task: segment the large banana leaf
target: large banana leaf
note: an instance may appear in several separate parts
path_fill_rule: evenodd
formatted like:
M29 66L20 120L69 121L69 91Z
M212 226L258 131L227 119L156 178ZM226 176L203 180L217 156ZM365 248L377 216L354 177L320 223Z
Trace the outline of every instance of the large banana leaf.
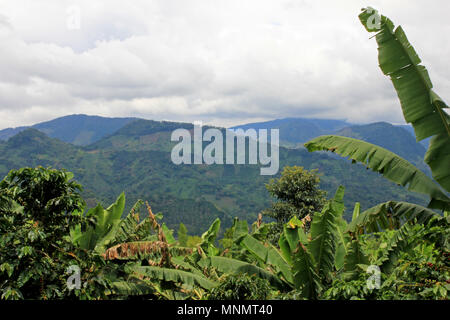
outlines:
M407 186L409 190L428 195L431 199L428 207L438 209L445 210L450 207L450 199L440 188L434 181L406 160L386 149L364 141L346 137L330 135L324 135L313 139L304 145L310 152L315 151L330 151L335 152L344 157L348 157L353 160L360 162L369 168L380 173L388 179L403 186Z
M249 233L247 221L243 220L239 220L238 218L235 218L233 222L233 226L232 227L234 231L233 234L233 241L235 242L239 242L242 238L243 237L244 237Z
M123 192L112 205L105 209L99 204L94 208L89 210L86 215L88 217L96 217L96 222L95 226L90 226L84 231L82 231L80 226L71 231L71 236L74 242L78 243L82 249L93 250L102 253L106 250L106 246L113 240L115 235L119 230L118 226L119 226L125 203L125 196Z
M378 46L378 57L380 68L385 75L389 76L398 95L406 122L411 123L414 128L417 141L430 137L434 137L430 141L429 147L425 156L425 161L430 167L434 178L445 190L450 191L450 117L444 109L449 107L432 89L432 84L426 68L420 64L421 60L407 38L403 30L399 25L394 31L394 24L389 18L379 15L377 11L369 7L359 15L360 20L368 32L376 32L376 39ZM381 22L379 28L372 28L374 18Z
M156 291L154 287L148 284L144 281L137 279L132 279L135 281L116 281L111 283L113 290L114 294L121 295L129 295L133 296L134 295L139 296L156 293Z
M314 259L305 246L300 242L298 248L295 252L294 257L293 274L295 287L301 292L303 297L307 299L316 299L322 289L322 286L318 275L315 270L314 263Z
M151 232L153 229L153 221L148 217L140 221L138 210L139 206L143 204L143 200L138 200L133 207L127 216L121 219L108 246L116 244L124 243L128 242L137 241L156 240L156 234Z
M126 269L127 272L141 276L148 277L151 279L156 279L164 281L168 281L176 283L189 287L199 286L205 289L211 289L217 285L217 282L212 281L205 277L194 273L181 270L166 268L157 267L151 266L127 266Z
M359 270L357 265L366 265L370 262L368 258L362 250L360 242L357 240L353 240L349 245L347 254L345 257L344 267L344 271L345 271L343 275L344 279L350 280L357 275Z
M294 253L298 246L299 242L300 242L306 245L309 241L308 238L303 229L304 225L302 221L295 216L283 226L283 231L280 236L278 244L280 248L280 254L289 265L293 265L293 257Z
M210 255L217 255L220 251L215 247L214 243L216 239L220 229L221 220L218 217L211 225L208 230L203 233L201 237L202 238L202 242L200 243L200 247L206 252Z
M287 282L293 283L292 275L291 271L291 267L287 261L283 258L281 254L276 248L271 245L266 246L256 239L249 235L247 235L240 241L240 245L247 249L249 252L258 258L258 260L267 265L271 265L277 272L281 273Z
M283 234L290 248L290 252L291 254L297 249L299 241L306 245L308 243L308 239L303 229L304 225L302 221L295 216L290 220L290 221L283 226Z
M172 245L176 243L176 239L174 238L172 230L171 230L167 227L165 223L163 223L161 227L167 241L167 243Z
M332 202L330 201L325 206L321 213L317 213L314 215L313 222L311 226L311 241L308 246L308 248L314 258L316 265L316 269L320 277L324 279L330 279L335 263L335 255L337 240L336 214L332 207Z
M369 233L374 232L380 232L389 229L396 229L400 227L403 222L410 221L415 221L421 224L425 223L433 217L440 217L438 214L431 210L415 204L404 202L389 201L389 202L382 203L365 211L349 224L348 230L354 233L361 229L365 229L365 231Z
M250 263L230 258L218 256L212 256L206 258L199 261L199 266L204 267L214 267L219 271L224 273L235 274L246 273L250 275L256 274L259 277L267 280L275 287L280 289L284 289L288 287L278 276L273 273L259 267Z
M335 223L337 232L336 234L337 240L336 244L335 261L335 266L338 271L344 266L344 259L348 251L347 247L350 241L350 235L346 232L348 226L346 221L343 217L344 210L345 210L343 198L344 197L345 189L343 186L339 186L332 201L332 205L336 215L336 219Z

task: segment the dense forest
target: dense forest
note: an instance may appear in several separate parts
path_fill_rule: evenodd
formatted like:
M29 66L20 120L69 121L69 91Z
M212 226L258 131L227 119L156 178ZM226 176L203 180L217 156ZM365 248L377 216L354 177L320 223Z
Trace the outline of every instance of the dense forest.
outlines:
M2 170L32 160L32 165L10 171L0 183L0 299L190 299L194 300L317 299L335 300L346 299L447 299L450 286L450 117L445 110L449 106L434 92L426 69L402 29L385 16L377 16L382 23L376 29L368 23L376 11L367 7L358 17L368 32L375 32L380 68L391 80L398 95L405 120L413 126L417 140L430 139L422 162L400 155L369 141L359 140L364 134L356 129L336 135L322 135L306 142L303 149L285 149L280 153L281 173L269 182L248 166L192 166L172 177L173 185L163 185L161 177L173 172L166 146L154 137L173 130L170 125L141 121L130 122L117 132L83 148L52 139L35 129L25 130L2 144ZM204 202L196 203L174 194L204 194ZM127 200L122 190L112 189L111 179L120 179L118 185L135 187L127 190ZM376 202L393 188L403 191L393 192L398 198ZM79 182L97 186L98 195L91 189L86 192ZM226 177L227 170L238 173L231 182L217 177ZM371 186L364 185L363 175L376 176ZM181 208L195 211L197 215L178 214ZM339 166L332 171L342 173L329 178L330 166ZM339 155L357 164L334 160ZM146 142L144 151L136 139ZM122 175L106 174L120 169ZM112 192L116 194L116 200L106 197ZM79 163L72 172L64 170ZM193 180L202 175L201 184ZM207 219L214 220L203 228ZM296 166L301 158L303 167ZM336 154L330 158L324 152ZM160 203L156 211L153 202Z

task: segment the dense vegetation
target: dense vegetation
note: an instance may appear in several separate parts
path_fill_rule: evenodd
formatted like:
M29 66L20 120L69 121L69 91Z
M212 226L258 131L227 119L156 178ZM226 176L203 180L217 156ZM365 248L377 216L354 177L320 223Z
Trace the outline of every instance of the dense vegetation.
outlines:
M226 227L231 226L234 217L249 220L253 219L257 214L271 205L271 199L264 185L273 177L259 175L259 165L203 165L181 166L174 165L170 159L170 153L173 145L170 141L170 135L173 130L181 127L192 128L192 124L187 124L141 120L135 120L113 134L85 147L75 146L47 136L43 133L34 129L28 129L0 144L0 175L5 176L10 170L24 167L49 166L60 169L64 168L72 172L84 188L82 195L89 207L93 207L99 202L106 205L114 201L117 195L124 190L129 200L126 206L126 211L130 210L133 203L140 199L148 200L156 212L164 212L164 221L171 228L177 230L179 223L184 223L192 234L200 235L216 218L220 218ZM426 205L426 197L412 193L384 179L375 173L369 172L361 165L355 166L346 160L319 153L309 153L304 149L292 149L280 148L280 174L284 166L301 166L308 170L318 169L320 177L320 188L332 194L340 184L345 185L347 192L346 205L351 207L354 202L360 202L365 209L384 201L395 198ZM346 220L352 217L347 213Z
M280 201L265 211L277 221L266 223L260 215L252 225L236 217L218 240L221 222L218 217L200 237L188 236L189 227L180 224L177 238L168 225L162 222L162 213L154 214L148 203L138 200L127 211L124 192L106 210L100 203L89 209L82 197L82 188L68 171L40 167L12 170L0 184L0 299L325 299L447 299L450 286L450 199L448 195L450 191L450 118L444 110L448 106L433 92L426 70L400 27L396 29L388 18L381 16L380 30L371 30L366 23L374 11L366 9L359 16L367 31L377 31L380 67L390 77L399 96L405 118L413 126L418 140L431 137L424 160L430 169L432 178L398 155L374 144L352 138L334 135L317 137L305 144L308 151L330 151L359 162L391 181L428 198L427 206L395 199L381 203L361 212L360 202L346 208L344 195L351 193L342 186L335 187L334 196L327 199L319 188L316 173L299 167L285 168L280 176L270 182L266 188ZM67 161L71 159L98 161L110 158L96 158L100 151L94 147L89 152L31 132L34 139L42 139L67 151L59 157ZM105 149L121 143L132 149L140 147L131 140L120 140L120 135L101 142ZM27 145L23 152L41 154L33 144L25 144L29 131L7 142ZM120 163L126 168L126 161L133 161L126 152L122 155L113 152L112 157L123 157ZM241 172L243 181L254 177L244 168ZM41 160L48 160L56 149L51 149ZM159 132L142 124L149 135ZM88 173L102 178L102 171L93 170ZM323 166L334 161L328 159L320 164L319 173ZM346 212L351 214L351 219L343 219ZM154 184L165 191L157 179ZM108 180L104 180L104 187L109 189ZM201 191L215 187L212 183ZM243 189L253 186L244 183ZM203 174L215 171L199 171Z

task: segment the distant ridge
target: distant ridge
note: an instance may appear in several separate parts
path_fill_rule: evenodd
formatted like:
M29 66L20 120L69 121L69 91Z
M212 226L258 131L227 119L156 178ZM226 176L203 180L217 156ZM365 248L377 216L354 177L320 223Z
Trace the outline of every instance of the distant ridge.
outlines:
M342 120L315 119L299 118L286 118L262 122L250 123L233 127L231 129L279 129L280 141L280 145L290 148L294 148L303 147L304 143L318 136L331 134L345 136L363 140L383 147L414 163L424 170L429 170L424 166L423 159L427 146L427 141L416 142L413 128L409 125L395 125L385 122L378 122L360 125L352 124Z
M165 222L169 228L176 229L181 221L186 225L190 233L200 235L217 217L221 219L224 228L230 227L235 216L252 222L260 211L270 206L271 198L265 186L273 176L260 176L260 165L176 165L171 160L171 151L176 142L171 141L171 132L177 128L191 129L193 124L139 119L128 123L114 132L87 146L78 146L51 137L35 128L29 128L0 143L0 176L5 176L10 170L28 166L33 167L40 165L66 169L74 173L74 178L83 185L83 197L89 207L94 207L99 200L106 207L124 190L126 195L126 213L130 210L132 205L139 199L148 200L155 212L163 212ZM346 187L345 203L347 208L346 217L351 217L352 207L357 200L364 210L378 203L394 199L422 204L427 202L421 194L413 194L360 165L351 164L348 160L332 156L327 153L309 153L304 149L280 148L280 170L285 166L299 165L307 169L318 169L321 176L320 187L332 195L340 184ZM77 115L80 120L84 117Z
M14 128L7 128L0 131L0 140L6 140L24 130L30 128L36 129L46 134L52 138L56 138L62 141L81 146L88 145L97 141L104 137L113 133L132 121L139 119L137 118L112 118L97 116L93 116L82 114L75 114L57 118L49 121L43 122L30 126L25 126Z
M245 130L250 128L257 129L267 129L276 128L280 130L280 142L285 145L292 146L296 146L305 142L315 137L326 134L329 134L333 132L352 125L352 124L342 120L316 119L298 118L286 118L282 119L278 119L264 122L251 123L232 127L229 129L236 129L240 128Z

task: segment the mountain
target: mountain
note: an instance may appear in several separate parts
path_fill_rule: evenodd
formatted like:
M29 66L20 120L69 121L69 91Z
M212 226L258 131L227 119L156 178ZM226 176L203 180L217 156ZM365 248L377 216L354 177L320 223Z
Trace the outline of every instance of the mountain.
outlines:
M293 147L298 146L317 136L329 134L345 127L350 126L350 124L344 121L340 120L313 119L299 118L286 118L284 119L279 119L270 121L246 124L233 127L229 129L241 129L245 130L250 129L279 129L280 139L280 144Z
M357 125L344 128L334 133L334 134L358 139L383 147L414 163L422 163L426 150L424 146L417 142L414 138L408 131L401 127L384 122L378 122L365 125Z
M54 119L49 121L36 124L31 127L40 131L46 134L50 137L59 139L62 141L78 145L88 145L103 138L103 137L111 134L130 122L135 120L138 118L111 118L79 114L77 115L70 115ZM29 127L24 126L20 127L0 130L0 140L6 140Z
M383 147L403 157L426 171L430 169L424 164L423 159L426 149L423 144L416 142L413 128L408 125L400 125L396 126L385 122L380 122L363 125L358 125L350 124L344 121L338 120L308 119L300 118L288 118L264 122L252 123L233 127L230 129L279 129L280 139L280 145L291 148L303 147L304 143L318 136L332 134L350 137L366 141Z
M407 124L405 125L397 125L397 126L402 128L409 132L415 139L415 134L414 129L411 124ZM429 140L432 138L427 138L420 141L418 142L421 144L426 148L424 149L428 149L429 144Z
M124 190L127 198L127 211L137 199L148 200L155 212L164 212L164 220L170 228L177 229L180 222L185 224L191 234L199 234L217 217L221 218L225 227L230 226L235 216L251 221L255 220L260 211L270 206L271 199L265 187L266 183L276 176L260 176L260 165L174 165L171 160L171 150L176 143L170 141L171 132L178 128L192 129L194 125L186 123L162 122L147 120L136 120L127 124L115 132L87 146L77 146L52 138L33 128L25 130L7 140L0 143L0 174L4 176L9 170L27 166L33 167L40 165L66 169L73 172L76 180L84 186L83 195L89 207L94 207L97 201L107 206ZM303 166L307 169L318 169L321 176L320 186L332 196L340 183L346 187L345 203L347 208L346 216L350 218L354 202L359 201L364 209L384 201L393 199L426 204L426 197L414 194L388 181L378 174L367 170L362 165L354 164L347 160L335 158L325 153L309 153L304 149L291 149L280 147L280 172L285 165L296 165Z

